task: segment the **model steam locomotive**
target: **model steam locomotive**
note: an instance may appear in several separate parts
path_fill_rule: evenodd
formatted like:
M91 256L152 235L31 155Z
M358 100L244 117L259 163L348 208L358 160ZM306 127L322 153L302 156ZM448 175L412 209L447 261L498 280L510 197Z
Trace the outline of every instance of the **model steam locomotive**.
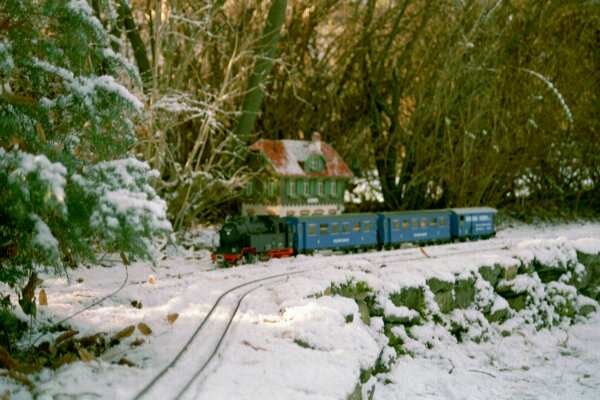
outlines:
M369 249L386 249L399 248L403 243L428 244L449 242L455 240L473 240L489 238L495 235L495 209L487 207L477 208L457 208L438 210L407 211L290 217L264 216L236 217L226 221L219 232L220 245L212 255L212 261L221 266L227 266L301 254L311 254L315 251L327 249L351 252L363 251Z

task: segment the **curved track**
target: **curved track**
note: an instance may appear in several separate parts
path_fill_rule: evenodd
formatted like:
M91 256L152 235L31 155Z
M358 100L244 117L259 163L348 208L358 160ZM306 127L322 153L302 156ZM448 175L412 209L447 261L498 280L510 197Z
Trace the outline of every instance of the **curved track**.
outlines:
M146 398L156 398L152 394L153 390L157 389L159 383L166 378L169 371L174 371L180 360L190 349L191 345L205 328L217 309L226 297L240 289L250 287L238 297L233 308L225 322L225 327L218 336L218 340L212 347L204 361L196 368L190 378L185 378L185 382L176 389L172 389L171 393L178 391L173 398L178 399L182 398L190 388L194 382L206 369L218 352L236 316L241 304L250 293L264 286L266 282L273 283L280 281L288 277L321 269L312 267L299 270L271 275L241 283L225 291L217 298L208 312L201 321L185 344L168 365L167 365L144 386L132 399L136 400ZM386 252L354 254L342 256L343 259L363 259L367 257L376 262L391 262L396 265L403 262L430 259L434 259L458 255L478 253L510 248L510 243L490 243L491 246L486 246L482 250L480 241L477 249L471 249L472 245L468 243L448 244L425 249L419 247ZM451 245L456 245L455 251L430 254L431 250L447 249ZM296 263L296 267L309 267L310 260L304 260ZM401 257L405 255L410 257Z
M208 312L185 344L169 364L166 366L155 376L132 398L135 400L146 397L152 399L151 392L166 375L169 371L173 369L184 355L189 349L192 343L203 330L217 309L228 295L242 288L255 285L241 295L236 302L236 306L226 322L226 327L220 335L217 343L214 347L208 358L197 368L192 377L185 382L183 388L179 390L175 398L180 398L189 388L193 382L205 369L218 351L231 325L244 298L253 291L263 286L265 282L271 281L307 272L309 271L301 270L271 275L242 283L231 288L222 293L213 304L211 308Z

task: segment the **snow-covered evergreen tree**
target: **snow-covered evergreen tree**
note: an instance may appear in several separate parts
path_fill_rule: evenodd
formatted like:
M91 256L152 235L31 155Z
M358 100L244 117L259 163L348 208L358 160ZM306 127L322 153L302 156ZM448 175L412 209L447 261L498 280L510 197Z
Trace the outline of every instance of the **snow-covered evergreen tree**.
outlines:
M135 69L119 53L119 39L111 36L85 0L0 0L0 280L18 286L35 268L51 266L59 269L86 260L93 260L97 250L121 252L130 258L151 256L152 250L151 237L170 231L171 227L166 217L166 205L148 182L156 176L146 163L128 157L127 153L135 141L134 125L143 110L143 104L125 85L139 85L139 77ZM109 26L115 22L116 14L109 0L99 0L96 4Z

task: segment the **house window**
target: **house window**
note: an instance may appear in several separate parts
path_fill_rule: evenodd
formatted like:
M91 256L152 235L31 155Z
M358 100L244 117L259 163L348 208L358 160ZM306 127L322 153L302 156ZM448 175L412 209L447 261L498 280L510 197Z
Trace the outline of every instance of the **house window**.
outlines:
M308 197L310 193L310 188L309 181L310 180L306 179L302 182L304 183L304 188L303 188L305 197Z
M327 235L328 233L328 224L320 224L320 234L323 235Z
M337 193L336 182L337 181L333 180L331 182L330 190L330 194L332 197L336 197Z
M307 232L309 236L313 236L316 235L316 225L314 224L309 224L307 228Z
M271 195L275 195L276 193L277 186L277 182L273 180L272 180L268 182L268 193Z
M303 193L303 189L302 184L303 186L303 181L301 180L296 180L296 192L299 196L300 195Z
M350 231L350 224L348 223L343 223L342 228L342 232L345 233L349 233Z
M317 193L319 196L323 196L324 190L323 183L324 182L320 180L318 181L317 182Z
M291 196L295 196L296 192L296 185L294 180L293 179L289 179L288 182L288 194Z
M354 232L360 232L361 230L360 222L358 222L354 224L353 229Z
M246 186L245 191L246 195L251 195L253 190L253 182L251 181L249 181Z

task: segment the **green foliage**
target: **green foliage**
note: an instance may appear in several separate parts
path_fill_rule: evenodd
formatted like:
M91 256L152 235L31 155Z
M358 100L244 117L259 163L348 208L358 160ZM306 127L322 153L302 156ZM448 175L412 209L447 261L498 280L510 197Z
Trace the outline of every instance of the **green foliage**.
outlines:
M423 287L404 287L398 292L390 294L390 299L394 305L399 306L397 307L404 306L419 312L423 316L425 312L425 295Z
M15 345L27 328L27 323L19 319L7 308L0 306L0 346L10 351Z
M370 322L370 317L375 306L375 297L371 289L366 282L362 281L355 282L351 279L338 285L333 284L325 290L325 295L338 295L352 299L357 303L362 322L368 325Z
M166 205L156 194L149 181L158 176L145 164L127 156L129 149L135 142L135 125L142 113L143 103L125 87L140 82L136 69L117 53L119 46L107 31L115 24L111 1L99 2L95 13L85 0L0 0L0 52L1 56L0 69L0 280L12 286L20 284L36 267L53 267L58 271L86 260L93 261L96 250L121 252L129 258L150 257L152 252L151 238L171 230L165 215ZM96 16L97 11L108 17L104 26Z

